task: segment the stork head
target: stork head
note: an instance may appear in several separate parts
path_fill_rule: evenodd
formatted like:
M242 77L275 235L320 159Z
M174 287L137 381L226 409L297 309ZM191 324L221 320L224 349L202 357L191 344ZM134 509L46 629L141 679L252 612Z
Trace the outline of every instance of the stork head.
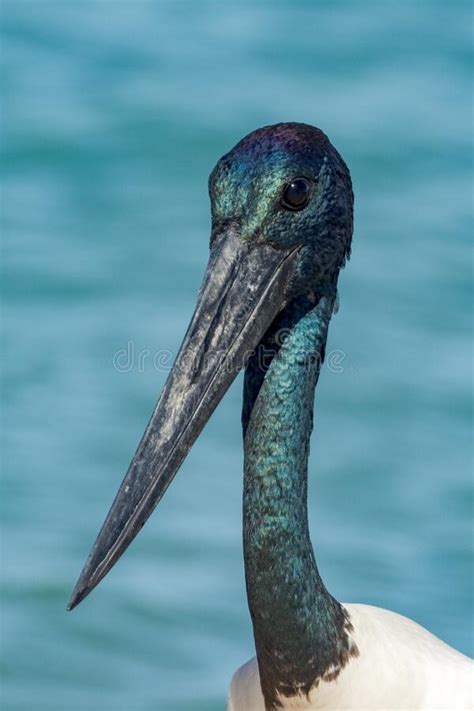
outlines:
M210 175L209 186L214 235L231 226L238 233L241 240L250 245L268 244L278 251L300 246L300 271L309 282L301 284L303 291L312 279L316 288L323 281L336 276L345 259L349 256L352 233L353 197L349 172L344 162L322 131L308 124L283 123L258 129L246 136L228 153L221 158Z
M334 297L339 270L350 253L353 196L348 168L323 132L307 124L284 123L255 130L243 139L217 163L209 179L212 219L209 262L198 297L197 305L177 358L137 450L73 592L68 609L75 607L103 578L135 537L161 498L186 455L224 394L278 314L294 299L304 294Z

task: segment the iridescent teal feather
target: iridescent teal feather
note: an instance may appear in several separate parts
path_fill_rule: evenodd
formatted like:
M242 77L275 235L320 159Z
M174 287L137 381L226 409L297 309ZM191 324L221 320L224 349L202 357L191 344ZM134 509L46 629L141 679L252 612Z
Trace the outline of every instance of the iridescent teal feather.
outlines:
M334 304L334 296L297 299L287 308L273 325L250 362L245 376L243 417L245 462L244 497L244 550L248 599L253 622L262 685L267 702L273 702L279 693L288 697L300 692L307 693L329 669L343 666L350 650L344 610L325 588L318 571L309 535L307 512L307 470L310 434L312 430L314 392L324 354L328 326Z

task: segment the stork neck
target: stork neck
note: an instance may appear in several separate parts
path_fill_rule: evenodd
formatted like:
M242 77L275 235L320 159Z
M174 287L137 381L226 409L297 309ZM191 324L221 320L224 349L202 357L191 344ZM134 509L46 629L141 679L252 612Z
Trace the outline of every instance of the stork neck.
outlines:
M334 299L327 297L310 299L305 297L291 303L272 326L249 363L245 376L243 421L244 435L244 552L248 600L253 624L261 682L267 709L276 708L279 695L288 696L309 692L317 681L332 670L340 668L350 645L347 633L348 622L344 608L328 593L318 571L309 534L307 508L307 469L310 437L312 429L314 393L323 357Z

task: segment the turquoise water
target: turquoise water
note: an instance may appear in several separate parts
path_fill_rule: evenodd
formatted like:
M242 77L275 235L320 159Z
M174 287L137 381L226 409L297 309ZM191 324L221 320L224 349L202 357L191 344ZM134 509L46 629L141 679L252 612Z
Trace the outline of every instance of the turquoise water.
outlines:
M18 711L212 711L224 708L227 685L234 669L254 652L246 604L241 547L241 492L240 379L226 396L156 512L130 550L96 591L73 614L63 611L73 585L138 442L167 373L152 363L156 352L176 350L188 321L207 258L209 224L207 177L217 158L253 127L282 120L301 120L322 126L348 162L355 182L356 216L353 257L341 280L341 309L332 322L327 360L318 389L311 463L310 500L311 530L321 571L330 591L340 599L381 605L406 614L466 653L472 653L470 553L471 544L470 345L470 3L406 2L186 3L100 1L77 3L20 0L3 2L4 117L3 204L5 370L3 436L3 708Z

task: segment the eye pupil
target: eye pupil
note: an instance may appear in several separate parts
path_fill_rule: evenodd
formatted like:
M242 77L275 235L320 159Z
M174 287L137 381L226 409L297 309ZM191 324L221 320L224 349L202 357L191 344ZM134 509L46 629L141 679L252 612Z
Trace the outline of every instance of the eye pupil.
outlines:
M287 184L284 190L282 202L283 206L289 209L297 210L305 207L309 200L311 188L310 183L306 178L296 178Z

